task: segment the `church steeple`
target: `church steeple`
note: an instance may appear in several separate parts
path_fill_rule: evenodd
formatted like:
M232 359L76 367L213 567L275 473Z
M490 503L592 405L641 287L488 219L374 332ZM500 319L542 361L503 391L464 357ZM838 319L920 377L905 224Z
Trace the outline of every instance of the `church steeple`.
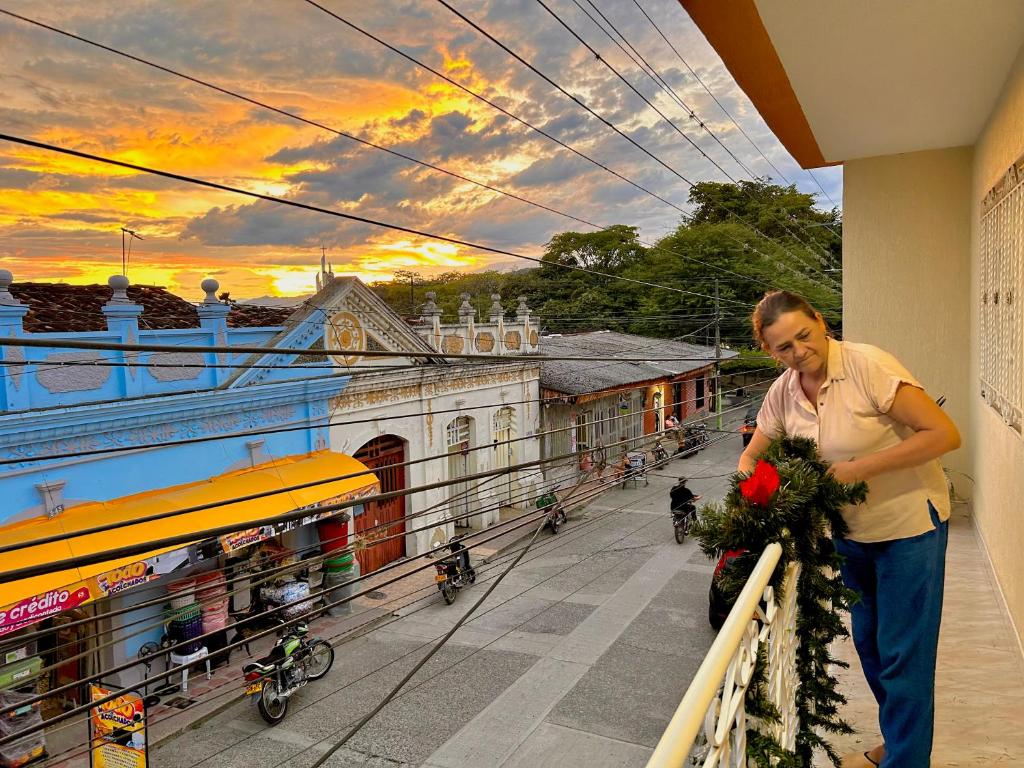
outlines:
M326 252L323 243L321 246L321 257L320 270L316 277L316 283L317 293L325 287L334 279L334 274L331 266L326 259Z

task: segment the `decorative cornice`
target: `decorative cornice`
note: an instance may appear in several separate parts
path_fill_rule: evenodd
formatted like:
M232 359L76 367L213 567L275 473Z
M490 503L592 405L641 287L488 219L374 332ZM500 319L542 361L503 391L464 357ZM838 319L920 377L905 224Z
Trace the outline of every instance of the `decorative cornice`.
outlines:
M109 447L145 446L178 439L254 429L266 425L317 420L327 413L323 401L344 389L348 379L343 376L324 380L274 383L240 390L207 391L186 395L172 395L129 402L115 402L0 418L0 455L13 459Z

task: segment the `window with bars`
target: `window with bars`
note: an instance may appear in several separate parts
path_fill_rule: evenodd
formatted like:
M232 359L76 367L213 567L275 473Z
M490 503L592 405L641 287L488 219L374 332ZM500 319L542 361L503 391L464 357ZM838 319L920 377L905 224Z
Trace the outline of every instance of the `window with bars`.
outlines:
M470 438L470 418L462 416L455 419L448 424L447 429L447 444L449 448L462 445L469 446Z
M979 314L980 335L979 342L981 393L985 401L1000 414L1006 424L1020 433L1024 408L1024 369L1022 363L1024 336L1019 308L1024 268L1024 162L1022 157L984 197L981 208L980 237L981 264Z

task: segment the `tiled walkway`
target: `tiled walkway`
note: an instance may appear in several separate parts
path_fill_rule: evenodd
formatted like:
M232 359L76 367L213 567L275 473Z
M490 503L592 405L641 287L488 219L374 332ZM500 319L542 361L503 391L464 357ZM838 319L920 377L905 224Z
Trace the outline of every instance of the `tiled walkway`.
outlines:
M968 518L954 517L951 522L946 571L946 589L938 659L935 739L932 768L961 768L977 766L1024 766L1024 660L975 530ZM852 642L844 641L837 656L851 663L851 668L842 674L843 692L850 699L844 715L858 733L835 739L841 754L866 749L879 742L875 702L863 678ZM818 759L816 766L831 765L827 760Z

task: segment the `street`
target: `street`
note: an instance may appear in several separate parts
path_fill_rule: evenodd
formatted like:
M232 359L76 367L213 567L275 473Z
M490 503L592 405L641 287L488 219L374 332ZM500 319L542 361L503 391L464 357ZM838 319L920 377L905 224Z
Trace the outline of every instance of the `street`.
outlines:
M389 704L327 762L332 766L422 766L426 768L468 768L472 766L643 766L715 636L707 621L707 593L712 567L691 539L676 545L668 512L668 490L680 474L691 478L690 487L707 502L722 498L740 448L739 436L729 436L694 457L676 460L663 470L649 472L649 485L610 490L570 520L556 537L543 530L534 545L475 614ZM150 755L153 768L310 765L381 700L483 592L506 566L520 545L478 567L479 580L448 607L436 592L378 621L373 630L337 646L335 664L326 677L303 688L292 698L286 720L268 728L250 701L238 701L191 729L158 744Z

